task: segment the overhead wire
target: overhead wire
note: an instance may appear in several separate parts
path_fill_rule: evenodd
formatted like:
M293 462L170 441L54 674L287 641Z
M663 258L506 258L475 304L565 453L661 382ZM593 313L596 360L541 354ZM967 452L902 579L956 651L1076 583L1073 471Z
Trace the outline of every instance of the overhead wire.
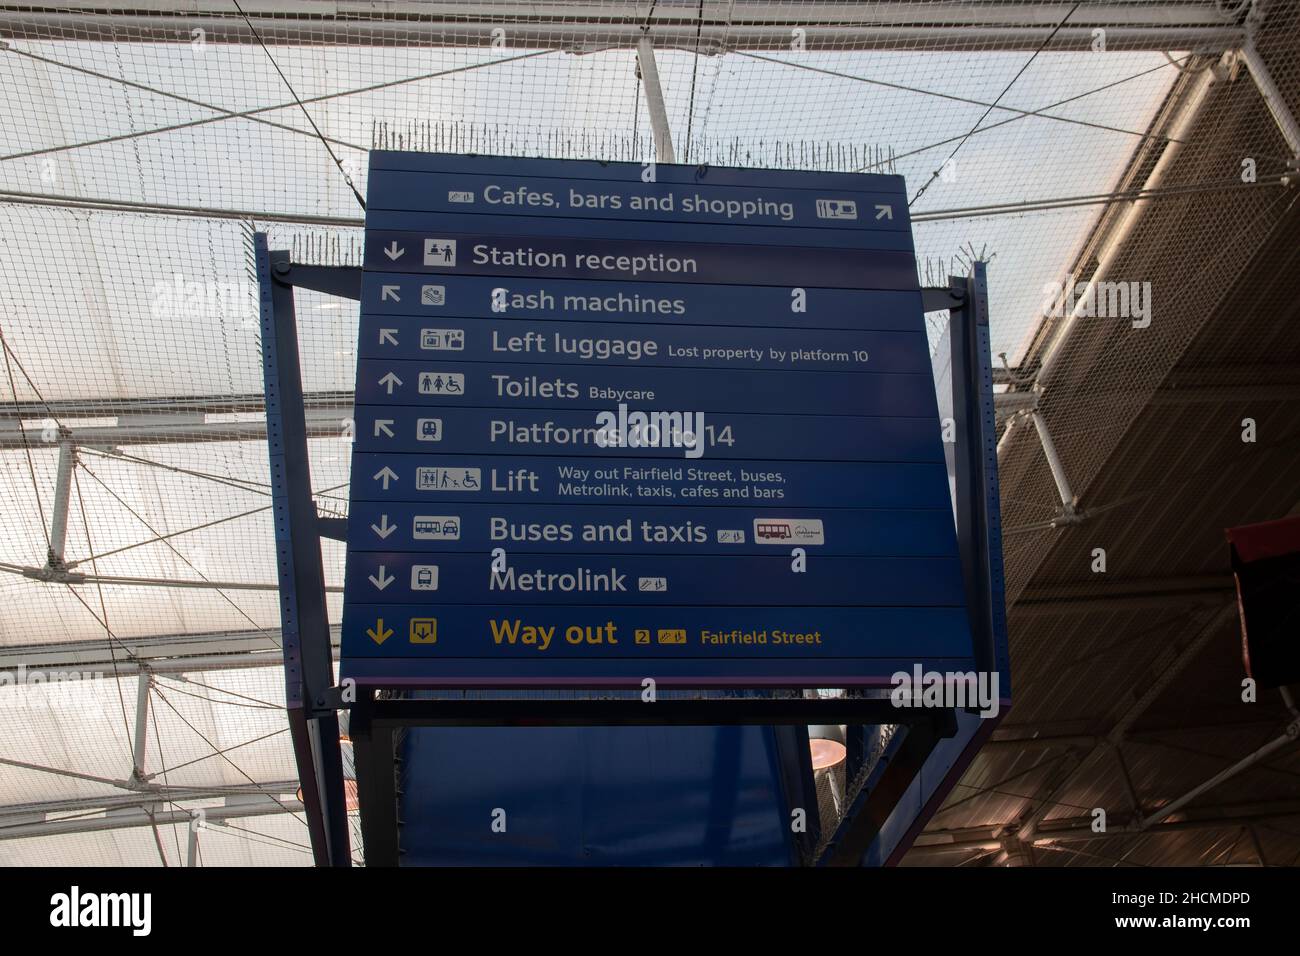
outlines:
M979 129L983 122L1030 66L1046 48L1082 4L1082 0L1078 1L1071 8L1006 85L977 121L970 131L963 136L940 167L933 171L928 180L921 185L908 204L909 208L916 203L929 187L941 174L943 169L957 154L962 147Z

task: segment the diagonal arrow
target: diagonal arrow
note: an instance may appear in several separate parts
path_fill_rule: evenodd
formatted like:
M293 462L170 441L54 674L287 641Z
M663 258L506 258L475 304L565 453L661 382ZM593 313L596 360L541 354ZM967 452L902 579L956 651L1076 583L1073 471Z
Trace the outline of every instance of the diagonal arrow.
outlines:
M388 246L384 250L389 259L394 261L404 255L405 251L404 247L399 247L395 240Z
M398 480L398 476L390 467L386 466L373 476L374 480L382 481L383 490L388 490L390 480Z
M389 328L381 328L379 331L379 345L387 344L395 346L399 345L396 335L397 330Z
M383 285L381 288L381 301L386 301L391 300L397 302L401 302L399 293L400 287L396 285Z
M379 525L371 524L371 528L381 539L385 539L398 527L390 523L386 514L382 514Z
M876 204L875 207L877 211L874 219L879 220L883 218L891 220L893 219L893 213L892 206L887 204Z
M373 585L378 589L382 591L396 579L395 576L387 575L385 566L381 564L378 569L378 577L371 575L368 578Z
M394 390L394 386L400 386L403 384L401 379L396 376L393 372L389 371L387 374L378 380L378 384L382 386L386 386L388 395L392 395Z
M378 618L374 628L367 628L366 632L376 644L382 645L395 632L390 628L386 628L382 618Z
M390 438L394 437L394 433L389 426L395 423L393 419L375 419L374 424L374 437L380 437L381 433Z

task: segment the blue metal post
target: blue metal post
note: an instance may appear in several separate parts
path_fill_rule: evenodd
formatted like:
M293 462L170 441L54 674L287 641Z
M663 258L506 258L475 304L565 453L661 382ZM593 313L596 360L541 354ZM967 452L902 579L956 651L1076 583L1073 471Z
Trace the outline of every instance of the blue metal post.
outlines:
M319 534L310 475L293 288L276 277L289 273L288 252L269 252L265 234L254 235L254 251L259 285L267 431L280 593L287 715L302 786L302 797L316 865L350 866L351 862L337 713L327 695L334 681Z
M985 264L976 262L971 277L952 279L953 289L964 302L950 312L953 402L955 424L956 520L978 671L998 675L999 706L997 717L983 717L968 711L955 713L956 733L938 742L882 827L863 860L867 865L896 864L938 808L1010 706L1010 676L1006 620L995 415L992 386L991 344Z

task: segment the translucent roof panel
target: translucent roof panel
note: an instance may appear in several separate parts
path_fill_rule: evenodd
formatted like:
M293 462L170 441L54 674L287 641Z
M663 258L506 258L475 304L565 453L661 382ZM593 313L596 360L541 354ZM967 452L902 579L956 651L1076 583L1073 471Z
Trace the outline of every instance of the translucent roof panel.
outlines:
M366 151L372 146L614 158L649 158L653 147L632 51L610 50L581 55L556 51L364 47L276 47L270 51L325 139L323 143L262 51L237 45L27 43L34 57L0 59L15 116L0 136L0 190L229 211L257 216L360 218L346 175L365 193ZM974 254L1018 263L1014 270L990 269L996 351L1013 351L1036 321L1043 292L1097 213L1094 207L975 220L951 212L978 206L1093 195L1111 189L1179 70L1160 53L948 53L836 51L696 57L682 50L659 53L668 119L682 161L897 172L907 177L916 217L944 216L917 226L919 251L925 261L957 265ZM14 238L52 272L78 281L26 289L36 277L16 275L24 304L34 298L71 315L90 315L108 298L149 317L167 310L166 290L200 282L204 332L248 324L240 304L246 280L236 248L241 231L207 222L161 221L124 228L119 217L84 216L58 230L16 220ZM93 267L106 235L126 243L112 271ZM234 361L207 371L237 378L248 370ZM162 316L162 331L181 332L174 317ZM73 233L69 243L34 240Z

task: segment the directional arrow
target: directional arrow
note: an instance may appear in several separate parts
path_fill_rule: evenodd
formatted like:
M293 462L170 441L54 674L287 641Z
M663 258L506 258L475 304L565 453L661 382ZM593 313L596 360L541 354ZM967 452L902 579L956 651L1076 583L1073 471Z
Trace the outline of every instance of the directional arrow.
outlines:
M397 377L394 373L390 371L386 375L379 379L378 384L387 387L387 394L392 395L395 385L400 386L403 384L401 379Z
M382 645L387 639L393 635L393 629L384 627L383 618L378 618L374 628L368 628L366 632L376 644Z
M388 516L382 513L380 524L376 525L372 523L371 528L381 539L385 539L398 527L389 523Z
M381 564L378 569L379 576L370 575L369 580L375 587L381 591L394 581L396 577L388 574L387 576L385 566Z
M382 345L386 343L396 346L399 344L396 335L397 329L385 328L379 329L379 344Z
M382 481L382 486L384 490L388 489L390 480L398 480L398 475L386 466L373 476L374 480Z
M893 219L893 213L892 206L887 204L876 204L875 209L877 210L875 219L879 220L883 218L891 220Z
M381 301L386 301L390 299L396 302L401 302L399 292L400 287L396 285L383 285L381 288Z
M394 424L394 420L390 419L376 419L374 422L374 437L380 437L381 433L389 437L394 437L394 433L388 426Z
M404 255L405 251L404 247L399 247L395 240L389 246L384 249L385 254L394 261Z

